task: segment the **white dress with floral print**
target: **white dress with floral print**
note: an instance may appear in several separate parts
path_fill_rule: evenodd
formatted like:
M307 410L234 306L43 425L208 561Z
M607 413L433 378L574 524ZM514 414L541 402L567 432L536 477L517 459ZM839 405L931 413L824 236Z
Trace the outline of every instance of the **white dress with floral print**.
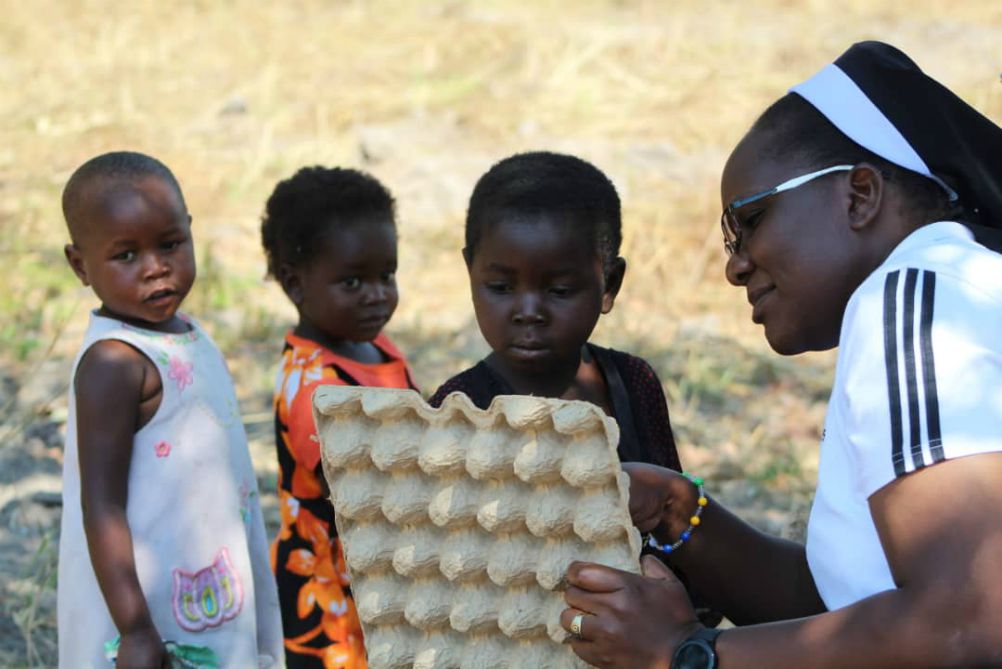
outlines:
M149 358L159 370L163 388L160 406L151 420L135 434L129 476L127 513L139 579L155 624L163 639L212 648L224 668L283 667L282 636L276 588L271 570L256 481L230 375L216 345L194 321L186 334L166 334L136 328L94 313L72 373L84 352L98 340L123 340ZM59 667L86 668L108 667L103 645L118 635L99 588L89 557L81 510L74 391L71 383L63 479L63 506L58 581Z

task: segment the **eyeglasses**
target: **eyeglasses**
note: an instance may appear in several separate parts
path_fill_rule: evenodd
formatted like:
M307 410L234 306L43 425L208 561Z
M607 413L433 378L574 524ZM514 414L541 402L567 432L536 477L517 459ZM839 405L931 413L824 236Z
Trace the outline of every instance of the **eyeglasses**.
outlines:
M739 251L742 239L742 224L734 212L741 207L769 196L796 188L817 178L835 172L849 171L853 169L854 165L836 165L788 180L772 188L732 202L723 210L721 218L721 226L724 238L724 246L729 256Z

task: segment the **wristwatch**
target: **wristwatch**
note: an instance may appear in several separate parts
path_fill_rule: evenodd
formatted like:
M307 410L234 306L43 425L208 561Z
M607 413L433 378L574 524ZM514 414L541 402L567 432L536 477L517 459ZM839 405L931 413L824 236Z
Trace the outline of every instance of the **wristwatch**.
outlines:
M678 646L673 655L670 669L715 669L717 665L717 656L715 650L716 639L723 630L711 628L701 628Z

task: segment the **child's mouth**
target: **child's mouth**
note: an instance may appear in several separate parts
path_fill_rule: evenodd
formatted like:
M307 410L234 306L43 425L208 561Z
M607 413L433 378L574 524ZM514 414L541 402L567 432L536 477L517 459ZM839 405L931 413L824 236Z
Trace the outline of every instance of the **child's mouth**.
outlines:
M143 301L153 304L159 304L168 301L174 297L175 291L168 289L163 289L152 293Z
M510 352L517 358L528 360L538 359L548 354L548 348L541 343L533 342L513 343L509 348Z
M358 323L362 328L381 327L389 320L389 317L385 315L376 315L360 319Z

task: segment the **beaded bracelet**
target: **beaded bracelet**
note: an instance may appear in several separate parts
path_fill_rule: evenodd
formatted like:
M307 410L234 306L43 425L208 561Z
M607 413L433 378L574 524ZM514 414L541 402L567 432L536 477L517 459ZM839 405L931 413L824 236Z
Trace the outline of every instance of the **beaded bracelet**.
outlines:
M670 554L679 548L690 538L693 531L701 522L701 516L704 509L709 502L705 495L703 486L704 480L700 477L696 477L687 472L681 474L696 486L698 495L697 508L693 516L690 517L688 528L682 532L678 540L671 544L661 544L654 538L653 533L648 534L646 542L647 545L666 554Z

